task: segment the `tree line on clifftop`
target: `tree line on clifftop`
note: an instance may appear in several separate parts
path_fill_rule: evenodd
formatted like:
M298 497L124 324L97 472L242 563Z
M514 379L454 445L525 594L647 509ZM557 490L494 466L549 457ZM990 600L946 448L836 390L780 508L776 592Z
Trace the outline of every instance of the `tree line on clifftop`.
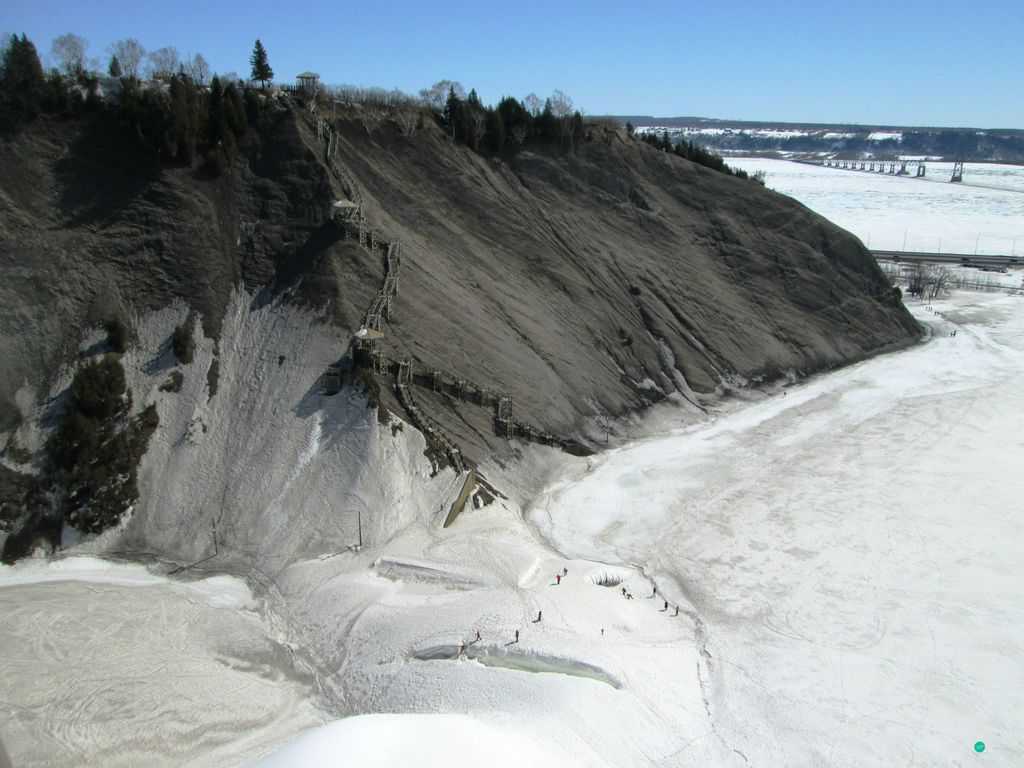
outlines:
M163 48L148 54L137 41L130 39L113 43L106 73L99 72L94 59L88 67L85 58L86 41L69 34L55 39L51 54L60 64L45 73L36 48L26 36L14 36L3 42L0 57L0 133L11 136L42 114L66 117L95 112L111 120L106 126L117 131L126 152L131 151L158 166L166 164L191 166L198 158L213 175L219 174L235 155L238 140L259 120L263 102L256 89L247 87L235 73L210 78L210 69L200 54L182 61L174 48ZM251 59L253 80L268 82L273 76L263 44L257 39ZM116 99L105 98L112 92L117 94Z
M54 40L50 53L57 65L45 72L34 44L23 34L0 42L0 133L11 135L41 114L69 116L87 112L103 113L126 140L125 149L134 149L153 164L192 166L197 160L215 177L233 161L239 141L259 119L265 100L263 91L274 75L265 46L257 39L250 57L250 79L247 83L234 73L210 77L210 68L200 53L183 60L172 46L147 52L138 41L130 38L111 44L105 73L101 74L99 60L86 58L87 41L68 33ZM415 97L383 93L382 103L407 111L430 115L452 140L484 154L514 154L526 145L548 145L570 153L588 138L587 124L571 99L559 89L543 101L533 93L521 100L506 95L494 106L484 105L474 89L467 94L459 83L444 79ZM719 155L691 142L672 143L667 135L642 134L640 138L652 146L723 173L746 178L746 172L730 169ZM360 97L375 99L377 89L368 89ZM106 98L114 91L117 99Z

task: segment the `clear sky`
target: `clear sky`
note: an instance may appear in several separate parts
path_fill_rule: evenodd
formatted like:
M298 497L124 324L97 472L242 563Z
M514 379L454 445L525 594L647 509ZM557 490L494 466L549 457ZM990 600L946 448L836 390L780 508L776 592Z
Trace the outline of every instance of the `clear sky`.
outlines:
M398 1L164 0L76 0L1 0L0 33L27 33L44 55L57 35L71 31L90 40L89 55L105 58L108 45L115 39L134 36L148 49L174 45L181 53L202 52L215 71L249 74L248 56L256 37L263 39L278 81L309 69L320 73L324 81L416 91L442 78L459 80L489 103L507 94L522 97L533 90L543 96L560 87L588 114L695 115L733 119L1024 128L1024 0L837 2L826 0L685 3L590 0L482 0Z

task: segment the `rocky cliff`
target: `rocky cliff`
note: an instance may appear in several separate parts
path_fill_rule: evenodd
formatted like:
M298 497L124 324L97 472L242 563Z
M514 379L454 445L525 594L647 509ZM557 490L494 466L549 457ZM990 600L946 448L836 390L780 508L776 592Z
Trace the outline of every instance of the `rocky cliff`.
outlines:
M494 424L495 407L447 395L461 378L469 391L507 397L510 413L521 423L584 446L596 435L595 420L618 417L676 393L700 408L732 387L841 365L914 340L919 331L857 239L786 197L655 150L617 131L595 126L571 154L539 146L507 158L484 157L450 141L429 119L411 133L385 117L354 107L330 121L330 155L315 116L282 98L247 137L233 166L219 177L183 167L155 169L136 158L98 115L66 121L42 119L15 139L0 142L0 394L0 432L7 469L41 470L43 440L61 410L59 395L78 361L108 350L92 329L115 317L127 322L136 358L134 410L159 399L158 446L177 438L166 431L197 429L166 393L154 394L175 359L167 356L171 326L152 319L170 308L179 325L191 316L204 357L184 370L192 410L219 397L216 429L252 428L229 413L246 401L240 388L282 413L309 418L325 365L342 359L385 275L382 252L373 253L327 217L335 200L356 200L375 234L402 247L401 282L377 349L387 361L410 361L418 410L472 462L507 453L510 445ZM316 329L291 328L292 342L273 327L274 365L289 383L285 391L269 391L277 379L261 374L218 388L221 357L236 358L232 376L245 369L237 347L221 349L225 321L264 365L270 349L244 328L249 319L280 311L295 323L290 307ZM405 419L410 415L391 385L396 370L385 366L377 376L382 405ZM17 507L24 484L5 478L9 508ZM205 439L210 444L230 445L249 436L235 433ZM312 334L317 338L317 354L290 347ZM215 477L196 494L220 495ZM436 370L445 384L431 387L424 377ZM266 461L289 462L270 451Z

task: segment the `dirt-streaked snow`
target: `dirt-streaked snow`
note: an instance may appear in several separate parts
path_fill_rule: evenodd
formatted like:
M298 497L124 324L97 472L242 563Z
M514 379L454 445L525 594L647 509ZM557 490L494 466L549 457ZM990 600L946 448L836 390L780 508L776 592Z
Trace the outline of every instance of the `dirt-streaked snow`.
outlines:
M948 183L953 164L927 163L929 180L829 168L781 160L729 157L728 164L749 172L764 171L768 187L794 198L858 236L869 248L903 250L1024 255L1024 167L967 163L963 181L1008 188L1004 190Z
M117 564L83 556L51 562L29 560L0 570L0 735L15 766L224 766L256 756L298 731L324 722L311 672L304 670L262 617L258 602L243 581L227 576L185 581L166 579L139 565Z

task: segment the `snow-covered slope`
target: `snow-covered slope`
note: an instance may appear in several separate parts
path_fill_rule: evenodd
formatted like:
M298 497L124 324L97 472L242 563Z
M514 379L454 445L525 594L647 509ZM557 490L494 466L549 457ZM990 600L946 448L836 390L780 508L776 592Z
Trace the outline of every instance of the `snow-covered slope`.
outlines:
M261 306L241 290L231 301L218 346L195 326L196 350L192 364L178 365L167 342L174 327L186 318L182 306L136 318L139 338L122 360L138 411L154 401L161 419L139 471L140 502L123 531L106 536L95 547L101 551L148 552L186 562L212 555L215 528L221 567L253 567L270 574L297 558L344 550L358 543L361 521L363 542L382 541L415 518L436 513L455 478L450 470L430 479L422 434L400 424L381 425L361 392L348 387L336 396L321 395L320 374L344 352L349 339L313 314L279 301ZM160 390L173 369L183 372L183 385L178 393ZM211 394L209 369L217 367L215 394Z

